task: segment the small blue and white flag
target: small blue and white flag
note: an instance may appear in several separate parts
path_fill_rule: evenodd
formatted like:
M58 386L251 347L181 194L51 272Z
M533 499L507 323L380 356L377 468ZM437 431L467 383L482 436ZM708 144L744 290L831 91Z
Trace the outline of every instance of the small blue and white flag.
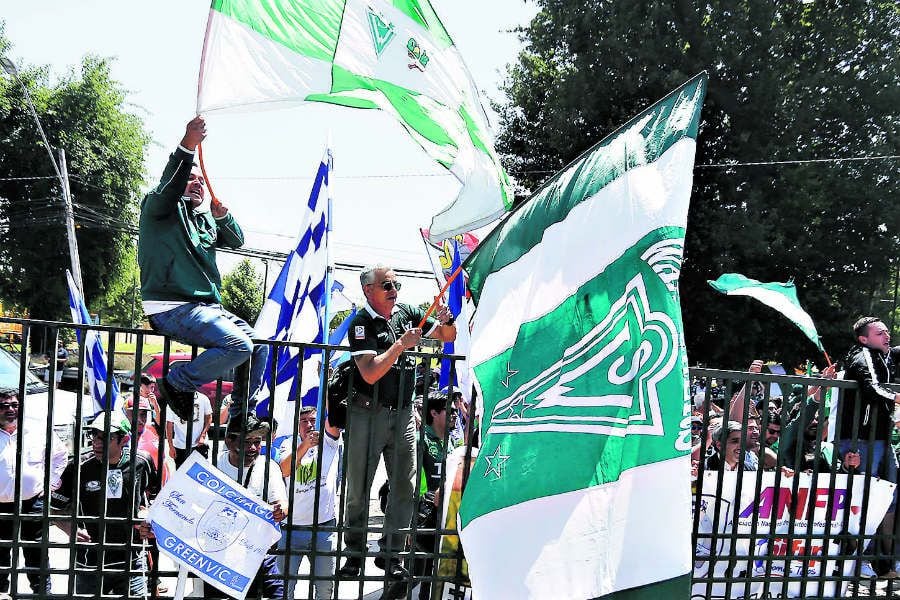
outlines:
M108 371L106 354L97 331L92 330L76 330L79 343L85 345L85 372L92 398L94 402L95 413L101 412L108 406L113 410L122 410L117 382L113 379L113 385L108 388L106 384ZM84 301L70 272L66 271L70 309L73 323L85 325L92 325L91 319Z
M255 326L257 337L286 342L323 343L326 326L323 322L323 312L326 295L328 219L328 185L331 169L331 152L327 149L317 171L308 202L304 205L301 217L301 229L295 249L291 251L266 299ZM272 347L263 387L258 396L257 415L274 417L285 430L291 426L293 411L288 412L288 403L300 397L304 405L316 405L320 378L318 370L321 353L319 349L287 347ZM275 361L275 381L272 383L272 361ZM331 288L340 291L344 287L337 283Z
M470 309L466 296L465 273L460 273L447 289L447 300L448 306L456 321L457 336L455 342L444 344L443 354L459 354L468 356L470 347L469 328L469 319ZM452 274L463 261L461 255L462 250L466 250L466 245L461 250L460 243L465 244L465 237L475 240L470 234L459 236L442 241L442 256L452 259L449 265L441 259L436 259L432 252L432 246L426 242L425 249L430 261L436 280L441 288L445 283L445 270ZM454 389L460 391L468 402L471 398L471 379L467 360L461 360L455 362L455 378L452 382ZM441 361L439 385L442 389L451 385L451 362L448 358Z
M447 292L448 296L447 305L454 319L459 318L465 298L465 289L464 276L461 272L450 284ZM442 359L440 368L439 387L443 388L451 385L458 388L458 381L453 368L453 361L449 359ZM454 239L451 243L453 260L451 267L451 276L461 265L458 244ZM447 355L455 354L455 342L444 342L443 353Z

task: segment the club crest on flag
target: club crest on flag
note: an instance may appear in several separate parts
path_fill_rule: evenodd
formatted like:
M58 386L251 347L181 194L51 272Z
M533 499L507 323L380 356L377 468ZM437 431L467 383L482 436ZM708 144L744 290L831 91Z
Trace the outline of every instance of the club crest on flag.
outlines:
M222 501L215 501L208 508L197 524L197 537L199 546L206 552L218 552L230 546L249 522L249 517L237 509L228 502Z
M621 297L611 304L607 317L567 348L559 359L516 389L511 395L498 402L492 413L488 433L513 432L550 432L593 433L620 436L631 434L664 435L660 406L660 384L672 371L676 363L678 333L674 322L668 313L652 310L644 278L639 274L628 283Z
M417 69L424 72L430 59L426 50L422 49L416 39L410 38L407 43L408 57L413 61L408 65L410 69Z
M376 54L379 58L387 46L394 38L396 34L393 23L386 22L382 16L374 11L371 7L368 7L367 13L370 30Z

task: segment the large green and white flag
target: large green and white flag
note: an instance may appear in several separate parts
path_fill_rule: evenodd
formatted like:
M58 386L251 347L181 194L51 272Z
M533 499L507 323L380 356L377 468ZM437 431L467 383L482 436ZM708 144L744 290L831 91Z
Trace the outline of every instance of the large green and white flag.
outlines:
M475 595L481 598L689 598L691 565L690 424L687 371L678 291L699 119L706 86L706 73L696 76L584 154L555 177L489 235L464 264L477 308L472 325L470 362L482 407L481 448L467 483L460 512L461 534Z
M734 273L727 273L722 275L716 281L708 280L709 285L717 291L727 295L746 296L753 298L779 312L795 324L820 350L825 352L811 316L803 309L798 300L795 284L791 281L786 283L776 282L765 283Z
M227 109L320 102L355 108L380 109L393 115L423 149L456 177L462 186L457 199L435 216L429 230L431 239L438 241L489 223L508 210L512 202L508 177L500 164L475 85L459 53L428 0L213 0L203 49L198 96L198 113Z

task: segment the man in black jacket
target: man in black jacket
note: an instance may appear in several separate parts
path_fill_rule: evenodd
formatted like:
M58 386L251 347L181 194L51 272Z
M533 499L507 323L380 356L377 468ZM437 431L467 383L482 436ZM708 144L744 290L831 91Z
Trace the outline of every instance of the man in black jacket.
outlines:
M845 379L855 381L859 384L859 390L848 390L839 404L838 427L837 434L841 455L849 451L859 451L861 460L860 471L881 475L893 482L897 481L897 464L890 447L894 407L900 400L900 395L885 388L884 384L893 383L896 375L896 366L900 360L900 347L890 348L890 334L884 323L875 317L863 317L854 324L854 335L857 342L850 350L845 359Z
M853 331L857 343L849 351L845 359L845 379L858 382L859 389L847 391L838 406L837 435L839 454L846 457L848 453L858 453L859 472L873 474L896 484L898 471L897 459L890 445L895 404L900 403L900 394L887 390L884 385L895 381L897 364L900 360L900 347L890 347L890 333L884 323L876 317L863 317L854 324ZM882 553L893 555L892 542L896 496L879 528L881 535Z

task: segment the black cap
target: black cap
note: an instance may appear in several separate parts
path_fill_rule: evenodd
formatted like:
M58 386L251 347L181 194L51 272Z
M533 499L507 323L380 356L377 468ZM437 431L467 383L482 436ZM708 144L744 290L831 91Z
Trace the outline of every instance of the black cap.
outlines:
M269 424L254 415L250 414L245 418L241 415L235 415L230 418L226 429L226 435L241 435L242 431L246 434L255 433L262 430L264 436L269 430Z

